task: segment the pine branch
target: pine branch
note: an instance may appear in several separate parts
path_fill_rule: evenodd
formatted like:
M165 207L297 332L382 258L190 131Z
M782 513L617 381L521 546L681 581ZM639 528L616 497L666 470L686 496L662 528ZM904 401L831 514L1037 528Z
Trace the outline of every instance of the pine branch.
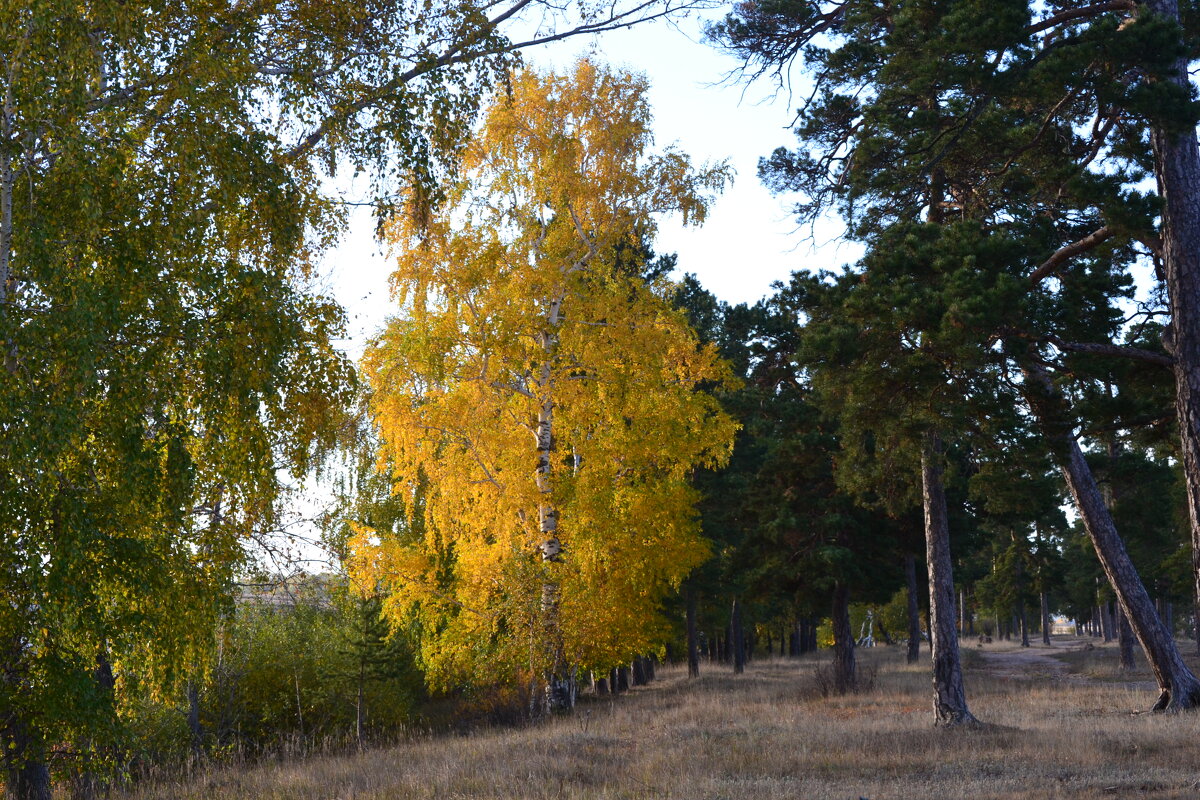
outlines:
M1104 343L1067 342L1056 336L1051 335L1044 338L1060 350L1067 352L1111 356L1132 359L1173 369L1175 362L1173 358L1166 354L1142 348Z
M1039 22L1033 24L1025 30L1028 34L1032 35L1068 22L1094 17L1110 11L1134 11L1137 5L1131 0L1111 0L1107 2L1098 3L1080 8L1067 9Z
M1029 282L1031 286L1035 286L1058 269L1066 261L1092 249L1111 237L1114 233L1106 225L1082 239L1061 248L1054 253L1030 275Z

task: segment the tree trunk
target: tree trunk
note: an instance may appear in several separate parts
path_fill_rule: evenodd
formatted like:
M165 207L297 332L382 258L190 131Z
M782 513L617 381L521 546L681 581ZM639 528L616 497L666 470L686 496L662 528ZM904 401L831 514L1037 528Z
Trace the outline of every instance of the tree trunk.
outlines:
M296 706L299 735L302 740L305 735L302 701L298 673L294 671L294 682Z
M618 691L628 691L630 688L630 669L628 665L623 665L616 668L616 683Z
M968 709L962 677L955 623L954 590L946 497L942 480L941 441L936 434L928 433L922 452L922 495L925 521L926 559L929 575L930 605L930 633L933 673L935 725L948 725L978 723Z
M109 779L101 772L97 772L96 766L103 763L111 755L113 747L111 740L107 742L99 741L91 737L82 737L77 744L80 760L79 769L70 779L70 794L73 800L94 800L107 793ZM93 671L93 679L99 694L105 698L105 702L115 705L114 693L116 685L115 676L105 648L101 647L97 655L96 665Z
M893 640L883 621L882 616L875 618L875 622L878 627L881 640L887 645L890 646L894 644Z
M1026 583L1025 567L1023 557L1018 557L1016 561L1016 583L1018 591L1016 626L1020 629L1021 647L1030 647L1027 613L1024 600ZM1019 555L1023 556L1023 552Z
M361 749L363 745L364 725L365 718L364 715L365 710L364 705L365 664L360 662L360 668L357 685L356 698L356 716L355 723L356 743L357 747Z
M1193 603L1193 631L1197 647L1197 654L1200 655L1200 594L1196 594Z
M638 656L633 659L631 664L632 686L642 686L648 683L644 665L644 661L642 657Z
M3 747L3 757L7 774L6 785L10 800L51 800L51 787L49 769L43 749L35 739L26 721L20 718L17 711L8 711L0 721L3 727L0 743Z
M617 694L625 688L621 684L619 668L615 667L610 670L610 675L609 680L612 694Z
M559 589L555 566L561 563L564 551L558 532L558 511L553 502L552 471L554 444L554 427L555 392L553 366L558 347L562 308L565 297L560 295L551 299L546 310L546 328L540 335L539 344L544 357L536 384L539 401L535 440L535 485L539 495L538 512L540 542L537 548L546 570L542 594L542 605L547 667L545 679L546 711L552 713L570 709L576 696L575 671L566 664L562 632L559 625L560 603Z
M966 631L965 617L966 611L965 592L961 587L958 592L958 632L960 639L965 635Z
M1051 644L1050 632L1051 628L1051 623L1048 596L1046 592L1042 591L1039 596L1040 602L1041 622L1042 632L1041 632L1043 644L1047 645Z
M699 660L699 648L696 618L697 612L697 603L695 589L689 585L686 590L686 627L688 672L689 678L698 678L700 673Z
M734 598L732 606L730 628L729 644L732 651L732 657L735 674L740 674L744 672L745 664L745 654L744 639L742 627L742 619L741 604L738 598Z
M1160 618L1126 550L1082 452L1061 408L1062 401L1041 365L1026 363L1023 367L1027 397L1040 426L1048 439L1102 567L1150 663L1160 690L1160 696L1152 710L1192 708L1200 702L1200 683L1184 662L1172 638Z
M1161 214L1162 261L1171 319L1166 343L1173 358L1176 387L1175 398L1191 530L1194 591L1200 596L1200 155L1194 126L1183 126L1173 130L1157 124L1151 132L1159 194L1163 203ZM1174 74L1166 79L1180 88L1184 98L1192 93L1187 55L1176 60ZM1177 23L1181 20L1177 0L1148 0L1150 12ZM1131 613L1130 620L1141 641L1137 619ZM1188 686L1184 692L1195 694Z
M916 571L915 558L914 554L906 554L904 561L907 603L908 639L906 661L911 664L918 662L921 631L917 576Z
M597 696L604 696L609 694L609 683L607 678L601 678L596 681L596 692Z
M188 705L187 724L190 736L191 751L194 758L199 758L203 751L203 728L201 723L200 714L199 689L195 680L189 680L186 691Z
M1127 617L1118 602L1117 609L1117 625L1119 652L1120 656L1119 665L1121 670L1126 671L1135 669L1134 646L1134 636Z
M855 648L855 643L849 615L849 589L846 583L839 581L835 583L832 599L832 614L831 618L834 638L834 688L839 695L854 690L857 684Z

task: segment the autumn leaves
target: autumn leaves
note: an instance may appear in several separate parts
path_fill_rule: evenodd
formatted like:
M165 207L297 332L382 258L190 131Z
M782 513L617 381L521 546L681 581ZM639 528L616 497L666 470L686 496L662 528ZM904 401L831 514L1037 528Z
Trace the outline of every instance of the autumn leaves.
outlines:
M394 621L416 621L424 665L433 686L539 675L551 681L576 667L604 669L660 646L660 601L708 552L696 520L691 472L727 460L736 424L699 385L722 385L734 379L712 347L701 344L650 269L656 215L677 211L690 223L702 222L710 199L730 177L725 165L695 167L678 151L653 152L646 79L583 60L569 76L525 72L515 77L509 94L498 94L448 190L446 203L431 216L412 215L392 220L386 234L397 259L392 281L402 312L370 347L363 361L396 492L408 498L415 524L402 536L381 539L366 532L355 539L351 567L361 581L383 586Z

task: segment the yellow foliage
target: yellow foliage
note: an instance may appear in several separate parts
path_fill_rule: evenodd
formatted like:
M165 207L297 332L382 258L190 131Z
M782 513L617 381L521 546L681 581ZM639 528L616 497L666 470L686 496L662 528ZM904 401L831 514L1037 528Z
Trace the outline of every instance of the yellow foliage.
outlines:
M696 169L677 151L653 155L645 79L584 60L569 77L527 71L515 77L509 94L497 97L463 159L464 170L450 192L450 205L429 219L397 218L385 230L397 260L392 282L401 311L363 358L395 491L408 496L414 524L406 538L381 540L364 531L353 538L351 569L357 579L386 587L388 614L418 622L427 672L437 687L540 668L538 638L544 636L543 585L558 587L557 625L566 657L573 664L603 668L656 648L662 639L661 600L708 552L698 530L690 474L696 467L721 465L728 456L736 425L697 384L728 384L733 376L711 346L702 346L680 312L640 276L656 213L679 212L690 222L702 221L710 195L728 180L725 166ZM548 503L556 510L564 556L558 564L540 562L538 508ZM549 479L540 490L536 477L538 415L552 408L554 444Z

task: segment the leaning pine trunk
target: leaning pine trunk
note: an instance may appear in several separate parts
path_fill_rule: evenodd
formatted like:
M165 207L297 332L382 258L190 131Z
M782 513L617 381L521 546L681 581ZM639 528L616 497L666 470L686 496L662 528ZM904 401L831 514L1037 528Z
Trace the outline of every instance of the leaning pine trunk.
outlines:
M1194 125L1167 127L1156 124L1151 133L1159 194L1162 200L1161 252L1171 318L1168 336L1169 350L1173 356L1176 385L1175 403L1181 438L1181 453L1186 486L1191 531L1194 590L1200 597L1200 154ZM1178 87L1184 98L1192 93L1187 56L1182 54L1176 61L1174 73L1167 80ZM1149 0L1148 7L1152 13L1179 24L1180 18L1177 0ZM1130 622L1141 639L1137 621L1131 614ZM1170 704L1178 708L1180 699L1188 706L1194 701L1181 698Z
M942 478L940 437L930 432L927 436L922 453L922 483L930 598L930 634L933 668L935 725L975 724L977 720L968 709L963 682L955 621L954 588L950 547L947 504Z
M917 663L919 656L919 647L921 634L920 615L915 559L915 555L907 554L904 560L904 567L906 583L908 631L908 644L906 658L907 663Z
M1184 662L1174 640L1160 618L1126 550L1091 471L1069 425L1065 424L1061 399L1043 368L1034 362L1023 366L1030 407L1051 444L1087 533L1091 539L1102 567L1132 628L1145 653L1160 689L1160 696L1152 710L1171 710L1192 708L1200 702L1200 683Z
M839 581L834 586L832 601L832 624L834 639L834 688L839 695L854 690L857 684L855 645L849 613L849 589L846 583Z

